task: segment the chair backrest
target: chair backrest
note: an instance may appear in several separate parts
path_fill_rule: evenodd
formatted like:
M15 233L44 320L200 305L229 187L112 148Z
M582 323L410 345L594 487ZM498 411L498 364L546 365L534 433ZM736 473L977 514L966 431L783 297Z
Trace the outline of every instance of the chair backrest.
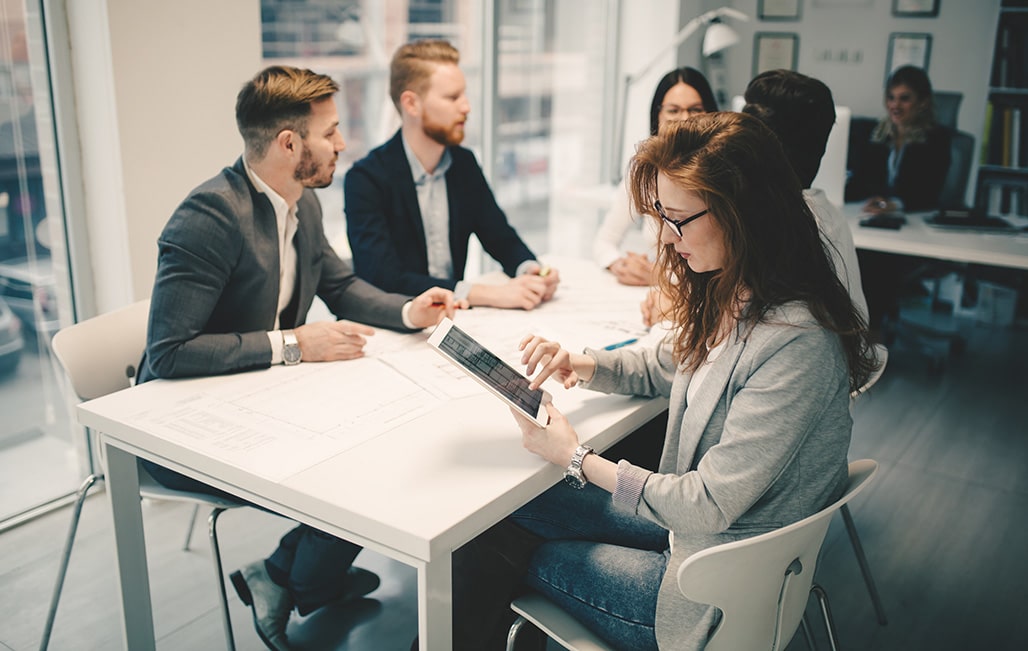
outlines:
M54 336L51 343L54 354L64 370L77 396L83 401L94 399L131 386L146 344L146 331L150 300L146 299L120 309L109 312L61 329Z
M967 207L966 192L974 156L975 138L970 134L962 131L954 130L951 134L951 156L950 165L939 198L939 207L946 209L963 209Z
M933 108L935 113L936 121L940 124L955 129L957 128L959 110L963 96L962 92L944 91L933 91Z
M875 344L875 354L880 363L878 368L859 389L851 393L851 400L854 400L869 391L877 382L883 374L888 360L888 350L883 344Z
M817 513L793 524L752 538L716 546L696 553L684 561L678 571L678 587L688 599L716 606L723 612L721 621L705 647L706 651L743 651L751 649L785 649L799 625L809 597L817 561L832 515L865 487L878 468L874 460L859 460L849 464L849 480L843 496Z

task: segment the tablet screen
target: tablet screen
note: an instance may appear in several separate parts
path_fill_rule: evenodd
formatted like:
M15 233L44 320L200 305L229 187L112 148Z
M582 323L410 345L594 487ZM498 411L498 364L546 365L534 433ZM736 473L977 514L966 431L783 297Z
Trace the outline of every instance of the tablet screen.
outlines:
M506 397L524 411L531 415L538 413L544 393L541 389L531 390L527 379L456 326L451 326L444 337L438 343L438 348L444 352L481 381Z

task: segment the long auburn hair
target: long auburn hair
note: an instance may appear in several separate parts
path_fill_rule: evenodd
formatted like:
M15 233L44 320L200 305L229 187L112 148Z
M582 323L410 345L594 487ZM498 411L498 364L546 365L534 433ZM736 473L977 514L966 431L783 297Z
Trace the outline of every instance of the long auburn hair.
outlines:
M723 112L704 114L663 125L658 134L640 144L630 164L628 186L636 210L654 218L663 226L653 206L657 198L657 176L664 175L679 187L700 197L723 234L726 261L720 270L702 273L693 272L670 244L659 247L658 262L664 273L658 275L661 290L671 298L670 317L677 326L673 341L675 359L687 369L697 369L707 357L708 345L717 345L728 336L723 327L726 319L734 320L743 334L766 318L770 310L795 300L804 303L821 326L837 334L846 354L852 391L861 386L877 366L866 325L836 274L813 215L802 196L802 188L776 136L758 119L741 113Z

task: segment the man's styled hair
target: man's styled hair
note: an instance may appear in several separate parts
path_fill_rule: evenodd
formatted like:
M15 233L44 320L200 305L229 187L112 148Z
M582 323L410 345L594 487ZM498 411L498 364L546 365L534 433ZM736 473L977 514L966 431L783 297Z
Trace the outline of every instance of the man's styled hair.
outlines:
M794 170L804 188L809 188L817 174L836 117L834 101L830 89L820 80L792 71L779 69L764 72L752 79L744 93L746 104L741 111L760 119L777 135Z
M400 105L400 97L404 91L410 90L419 95L423 95L429 84L429 80L437 64L459 64L459 50L447 41L439 39L425 39L411 42L400 47L393 56L390 67L390 97L396 108L402 113Z
M339 85L330 77L305 69L277 65L266 68L245 84L237 95L236 106L236 120L239 131L243 138L248 155L257 160L263 159L269 145L280 132L287 129L295 131L304 139L307 135L312 103L330 97L339 91Z

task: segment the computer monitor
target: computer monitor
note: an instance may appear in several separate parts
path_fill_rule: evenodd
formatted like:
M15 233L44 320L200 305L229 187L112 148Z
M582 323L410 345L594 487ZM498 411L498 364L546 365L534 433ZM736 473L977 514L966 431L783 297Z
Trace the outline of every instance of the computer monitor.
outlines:
M826 193L827 199L837 206L843 206L847 171L846 167L847 161L849 132L852 113L848 107L836 106L836 121L828 139L825 153L822 158L818 173L812 183L812 187L821 189Z

